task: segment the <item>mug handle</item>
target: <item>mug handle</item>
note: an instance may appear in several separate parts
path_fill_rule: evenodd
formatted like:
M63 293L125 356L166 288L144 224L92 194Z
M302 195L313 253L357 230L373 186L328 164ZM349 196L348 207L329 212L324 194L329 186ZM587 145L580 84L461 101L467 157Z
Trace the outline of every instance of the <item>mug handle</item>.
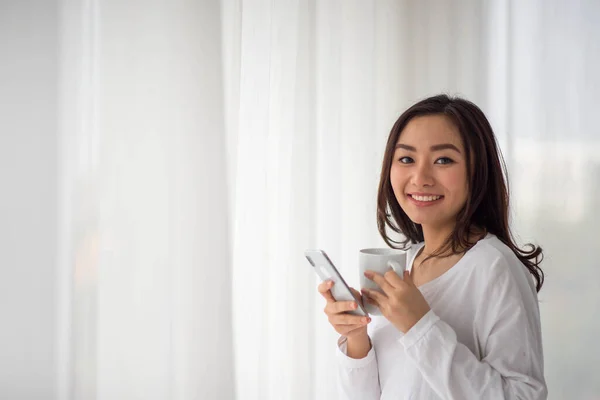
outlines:
M401 264L394 260L388 260L387 265L392 268L401 279L403 279L404 273L404 267L400 265Z

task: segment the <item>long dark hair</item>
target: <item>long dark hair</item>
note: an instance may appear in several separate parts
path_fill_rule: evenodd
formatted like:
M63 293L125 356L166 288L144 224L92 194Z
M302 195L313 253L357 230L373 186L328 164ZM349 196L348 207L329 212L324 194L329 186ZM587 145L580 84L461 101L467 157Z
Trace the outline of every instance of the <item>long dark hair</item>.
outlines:
M443 115L449 117L458 129L465 149L469 194L465 205L457 215L457 222L453 231L441 248L427 258L458 253L469 250L475 243L470 240L470 234L482 230L493 234L513 251L518 258L535 278L537 291L541 290L544 280L544 274L539 265L543 259L542 249L532 244L527 244L528 250L521 249L516 245L509 226L509 196L506 166L498 146L491 126L481 109L473 103L461 98L438 95L423 100L413 105L400 116L393 126L388 138L383 160L378 192L377 209L377 224L380 235L390 247L407 249L409 243L417 243L424 240L422 226L413 222L401 208L394 194L390 180L390 171L397 142L401 133L410 120L418 116L431 115ZM407 237L405 241L394 241L388 236L386 227Z

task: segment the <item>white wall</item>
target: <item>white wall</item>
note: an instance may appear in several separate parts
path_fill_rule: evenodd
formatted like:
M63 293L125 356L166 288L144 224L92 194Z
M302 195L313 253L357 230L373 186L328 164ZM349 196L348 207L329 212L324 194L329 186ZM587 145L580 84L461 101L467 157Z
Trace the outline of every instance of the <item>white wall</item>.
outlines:
M0 6L0 399L55 399L55 319L57 196L57 78L57 2L49 0L29 1L1 0Z

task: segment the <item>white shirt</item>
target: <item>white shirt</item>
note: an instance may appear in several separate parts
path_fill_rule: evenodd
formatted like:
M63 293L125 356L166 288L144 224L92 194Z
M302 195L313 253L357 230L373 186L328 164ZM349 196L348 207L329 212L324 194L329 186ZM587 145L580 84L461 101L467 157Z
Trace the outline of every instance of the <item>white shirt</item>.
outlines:
M404 335L383 317L373 316L367 330L373 346L364 359L351 359L346 354L346 337L340 337L338 349L338 383L340 399L383 400L396 399L547 399L547 390L543 373L543 357L539 310L535 288L529 272L510 249L494 235L489 234L471 248L453 267L439 277L418 287L432 309ZM418 243L409 250L407 256L409 271L416 254L424 243Z

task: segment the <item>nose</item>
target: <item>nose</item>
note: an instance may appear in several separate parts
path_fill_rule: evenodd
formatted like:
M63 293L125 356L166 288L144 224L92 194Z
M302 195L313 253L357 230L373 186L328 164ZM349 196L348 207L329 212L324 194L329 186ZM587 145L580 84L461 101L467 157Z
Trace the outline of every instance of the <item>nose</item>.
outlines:
M427 163L419 163L413 170L414 172L411 178L411 184L418 188L425 187L430 187L434 185L434 180L432 172L432 166Z

